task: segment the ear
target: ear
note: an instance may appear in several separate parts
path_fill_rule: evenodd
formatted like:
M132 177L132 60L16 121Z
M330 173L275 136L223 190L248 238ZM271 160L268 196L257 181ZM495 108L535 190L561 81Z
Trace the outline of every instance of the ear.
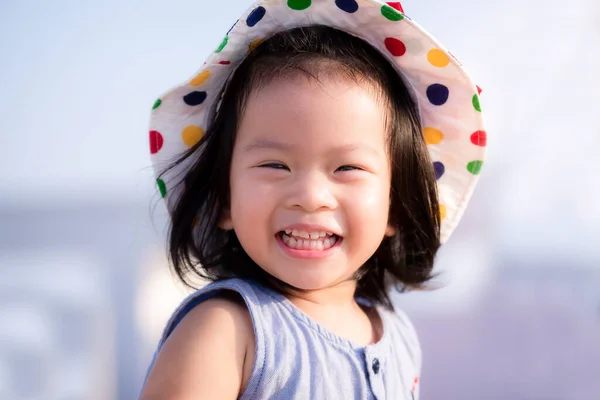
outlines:
M395 235L397 232L397 228L389 224L388 224L385 231L385 236L391 237Z
M218 223L219 228L220 228L227 231L229 230L233 230L233 225L230 212L227 208L227 210L223 210L223 213Z

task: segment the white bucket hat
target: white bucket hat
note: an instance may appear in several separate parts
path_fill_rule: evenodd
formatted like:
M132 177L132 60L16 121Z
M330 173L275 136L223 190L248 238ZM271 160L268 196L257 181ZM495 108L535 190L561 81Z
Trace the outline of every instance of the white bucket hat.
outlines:
M418 108L424 135L436 175L442 222L440 236L442 243L446 241L459 222L471 196L483 163L487 141L479 98L480 91L455 57L432 36L404 14L400 3L374 0L264 0L255 2L234 25L200 70L190 79L161 96L154 104L150 124L150 151L160 193L167 201L167 208L172 211L178 196L176 186L190 164L185 162L165 172L168 167L201 139L213 117L226 82L252 49L265 39L279 32L302 26L323 25L338 29L360 37L382 53L396 69L406 84Z

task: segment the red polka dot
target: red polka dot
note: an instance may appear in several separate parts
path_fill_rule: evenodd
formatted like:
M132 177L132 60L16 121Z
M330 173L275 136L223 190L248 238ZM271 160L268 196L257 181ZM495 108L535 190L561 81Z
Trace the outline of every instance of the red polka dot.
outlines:
M388 51L394 56L403 56L406 52L406 47L404 43L398 39L391 37L389 37L385 39L385 45Z
M163 145L163 138L161 134L157 131L153 130L149 132L150 146L150 150L151 154L155 154L159 151L160 151Z
M486 131L485 131L480 130L475 132L471 135L470 139L473 144L478 146L485 147L487 144L487 136Z
M402 13L404 13L404 11L400 2L387 2L388 5L394 8Z
M222 60L224 61L220 61L219 64L224 65L229 65L231 62L227 60Z

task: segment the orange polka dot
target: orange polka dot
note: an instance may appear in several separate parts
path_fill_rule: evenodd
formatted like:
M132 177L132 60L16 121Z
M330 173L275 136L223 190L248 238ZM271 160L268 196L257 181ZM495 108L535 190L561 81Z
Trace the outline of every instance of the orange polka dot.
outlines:
M249 46L249 52L253 51L260 43L264 41L264 39L260 38L259 39L255 39Z
M203 84L209 77L211 73L209 70L207 70L200 73L190 81L190 85L193 86L199 86Z
M445 67L449 64L450 60L450 59L446 53L441 50L437 48L434 48L429 51L427 55L428 60L430 64L436 67L441 67L439 68Z
M434 128L429 127L425 128L424 128L423 132L426 143L428 145L438 144L441 143L444 138L444 133L439 130Z
M204 133L203 129L197 126L189 125L182 131L181 136L183 141L188 147L192 147L199 142L202 137L203 137Z
M447 211L446 207L442 204L439 204L440 218L443 221L447 216Z

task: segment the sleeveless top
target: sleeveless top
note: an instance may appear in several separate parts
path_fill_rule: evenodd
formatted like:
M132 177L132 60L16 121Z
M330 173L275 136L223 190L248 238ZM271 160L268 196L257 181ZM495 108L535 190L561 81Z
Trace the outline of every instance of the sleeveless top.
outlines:
M245 400L320 400L335 399L418 400L421 362L421 351L415 330L405 314L397 310L393 312L382 307L376 307L383 324L383 335L379 342L363 347L357 346L350 341L331 332L312 319L281 294L256 282L238 279L229 279L211 283L187 297L174 313L168 322L148 370L148 374L165 340L187 313L201 302L224 290L236 291L242 297L249 311L254 329L256 350L254 366L246 388L238 399ZM368 306L367 302L357 299L361 303Z

